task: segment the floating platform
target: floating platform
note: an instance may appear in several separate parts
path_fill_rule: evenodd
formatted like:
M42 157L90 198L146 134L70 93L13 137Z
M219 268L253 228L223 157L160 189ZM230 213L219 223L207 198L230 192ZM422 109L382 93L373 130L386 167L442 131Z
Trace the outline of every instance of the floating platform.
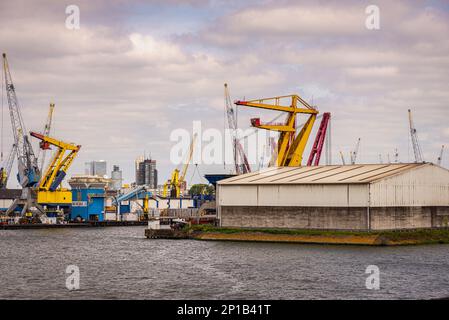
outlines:
M145 233L146 238L151 239L190 239L189 233L185 231L180 230L168 229L147 229L146 228Z

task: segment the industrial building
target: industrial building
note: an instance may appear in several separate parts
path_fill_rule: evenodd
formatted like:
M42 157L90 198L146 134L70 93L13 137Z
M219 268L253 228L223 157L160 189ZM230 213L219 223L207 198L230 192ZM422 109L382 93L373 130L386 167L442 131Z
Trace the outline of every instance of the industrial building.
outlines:
M85 175L94 176L104 177L107 176L107 162L103 160L97 160L95 161L85 162Z
M449 171L439 166L428 163L412 164L366 164L339 166L277 167L233 177L217 182L217 209L221 227L227 227L319 229L352 230L384 230L447 227L449 218Z
M110 189L113 190L117 191L121 190L123 181L123 176L122 172L119 167L120 166L115 165L113 166L113 170L111 173L111 180Z
M152 189L157 189L158 183L158 173L156 167L156 160L149 159L145 159L141 157L136 160L136 185L139 186L145 185Z
M105 188L109 181L109 180L96 176L74 176L69 181L72 193L72 206L70 214L70 220L95 221L103 221L105 213Z

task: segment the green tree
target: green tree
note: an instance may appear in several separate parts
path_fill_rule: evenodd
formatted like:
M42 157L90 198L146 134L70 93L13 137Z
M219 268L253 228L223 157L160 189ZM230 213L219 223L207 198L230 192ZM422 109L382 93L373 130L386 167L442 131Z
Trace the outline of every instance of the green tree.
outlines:
M210 195L214 194L214 188L212 185L202 184L196 184L192 185L189 191L190 196L201 195Z

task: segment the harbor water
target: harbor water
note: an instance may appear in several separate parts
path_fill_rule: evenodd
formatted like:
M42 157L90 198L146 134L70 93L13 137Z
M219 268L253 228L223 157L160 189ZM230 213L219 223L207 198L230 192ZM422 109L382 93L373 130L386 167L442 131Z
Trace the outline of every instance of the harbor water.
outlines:
M28 230L0 230L0 299L427 299L449 297L449 245L408 246L404 247L373 247L231 242L216 242L185 240L149 240L144 237L144 227L109 227L104 228L50 229ZM366 268L372 264L380 269L380 290L371 290L366 288ZM80 272L80 289L71 291L66 288L67 267L71 265L78 267Z

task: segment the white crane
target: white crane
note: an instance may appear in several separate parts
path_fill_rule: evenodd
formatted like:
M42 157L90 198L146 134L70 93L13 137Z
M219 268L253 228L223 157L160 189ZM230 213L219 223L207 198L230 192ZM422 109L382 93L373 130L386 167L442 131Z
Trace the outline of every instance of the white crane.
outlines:
M412 117L412 113L410 109L408 110L409 118L410 134L411 136L412 144L416 163L420 163L424 161L424 160L417 133L417 131L414 125Z
M351 164L353 164L353 166L356 162L360 147L361 138L358 138L355 148L353 151L352 150L350 156Z
M442 161L443 155L445 146L443 145L442 144L441 150L439 156L437 160L437 163L440 167L442 163Z
M341 160L343 165L346 165L346 163L344 155L342 151L338 152L340 153Z
M50 103L48 116L45 124L44 129L41 133L42 135L46 136L50 136L52 123L53 114L55 106L55 104L54 103ZM40 170L42 173L44 169L46 154L46 150L47 152L48 148L39 148L37 158L40 159Z
M225 104L226 112L228 120L228 125L232 135L233 148L234 162L236 174L242 174L252 172L247 158L243 148L237 137L237 115L234 109L232 104L228 87L226 83L224 85L225 100Z

